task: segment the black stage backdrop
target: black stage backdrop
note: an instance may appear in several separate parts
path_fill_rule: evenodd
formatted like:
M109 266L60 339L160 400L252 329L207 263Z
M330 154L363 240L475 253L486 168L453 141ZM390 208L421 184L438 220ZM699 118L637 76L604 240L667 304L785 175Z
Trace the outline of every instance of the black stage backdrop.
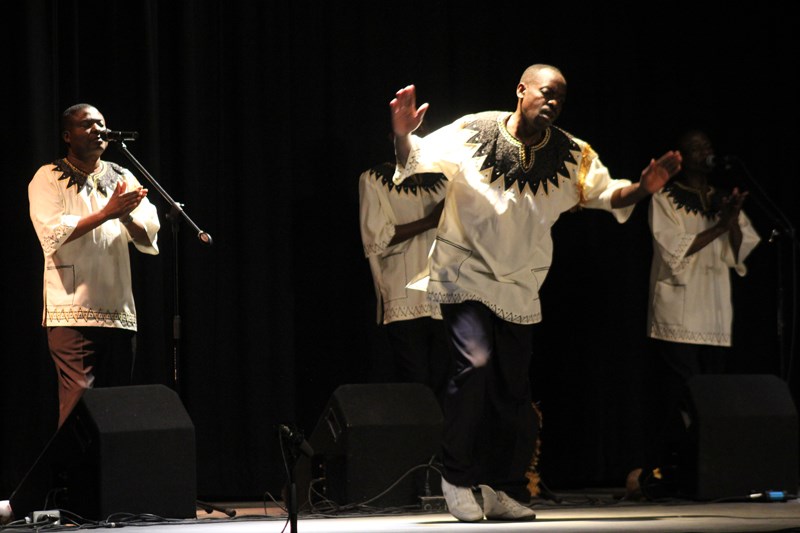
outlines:
M359 237L357 179L362 170L390 158L388 102L398 88L415 82L421 101L431 102L428 125L438 127L470 111L514 108L517 78L528 63L547 62L563 68L571 93L559 125L591 143L615 176L636 179L649 160L674 147L675 134L693 124L708 129L719 154L737 154L767 194L796 223L798 120L796 38L790 15L777 10L736 8L727 3L685 8L675 4L595 3L588 7L461 0L404 3L228 0L224 2L21 0L3 3L4 179L3 328L0 461L0 497L7 497L42 448L55 422L55 378L40 325L42 254L28 217L27 184L38 166L64 154L56 131L59 113L74 102L91 102L105 114L109 128L141 132L127 147L215 241L206 247L185 222L170 224L167 203L149 187L162 219L159 257L133 254L134 282L140 325L137 383L164 383L177 389L197 428L199 495L205 499L259 499L267 491L277 494L285 481L274 425L294 422L309 435L332 391L341 384L388 381L390 365L381 332L374 324L374 295ZM536 328L536 351L531 375L544 415L542 471L552 489L620 484L639 458L652 357L644 336L650 246L644 204L626 225L617 225L608 214L586 211L565 215L555 228L555 265L542 293L545 321ZM792 376L793 278L789 240L780 236L772 245L764 241L749 258L749 276L734 281L736 313L732 371ZM764 237L776 227L744 172L734 170L718 178L752 190L745 208ZM105 157L129 167L145 182L117 147L111 145ZM784 289L786 327L778 328L780 288ZM174 316L181 316L180 340L174 340Z

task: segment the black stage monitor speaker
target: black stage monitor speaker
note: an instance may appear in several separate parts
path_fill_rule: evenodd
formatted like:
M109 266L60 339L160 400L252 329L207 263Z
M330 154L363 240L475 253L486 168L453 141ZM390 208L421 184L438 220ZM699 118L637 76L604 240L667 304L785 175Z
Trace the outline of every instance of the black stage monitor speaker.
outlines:
M15 517L20 518L34 511L56 508L67 510L89 520L104 520L116 513L151 514L166 518L196 518L196 468L194 427L177 394L163 385L136 386L88 389L73 412L49 442L10 499Z
M314 455L309 459L301 456L295 468L295 479L299 504L314 503L327 499L340 505L359 504L369 501L368 505L376 507L390 507L420 504L420 496L425 496L426 485L433 495L441 494L439 474L427 466L440 451L443 419L441 409L432 391L424 385L412 383L385 383L381 384L352 384L340 386L334 391L309 439Z
M700 375L689 379L686 406L689 444L684 463L679 469L684 493L699 500L736 499L747 498L750 494L771 491L783 491L789 494L796 494L798 486L798 431L797 412L786 383L773 375Z

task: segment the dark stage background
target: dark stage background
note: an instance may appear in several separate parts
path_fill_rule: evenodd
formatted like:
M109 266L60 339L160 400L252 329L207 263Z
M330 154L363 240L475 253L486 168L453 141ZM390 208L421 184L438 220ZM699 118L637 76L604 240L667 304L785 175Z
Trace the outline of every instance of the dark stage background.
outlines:
M570 83L570 96L559 125L591 143L615 177L636 178L649 160L674 147L675 134L692 124L708 129L720 154L737 154L764 190L796 224L798 121L796 31L789 14L767 7L747 9L716 1L703 8L666 3L564 4L525 2L430 1L413 3L227 0L223 2L27 0L5 3L2 27L6 130L1 170L8 186L4 195L3 326L0 462L0 498L8 496L41 449L55 424L55 378L40 325L42 255L28 216L27 183L39 166L64 154L57 132L57 116L70 104L86 101L99 107L112 129L140 131L140 139L127 146L215 243L205 247L185 222L172 231L165 202L149 187L162 219L159 257L134 254L134 286L140 318L138 383L163 383L177 388L196 426L199 496L204 499L259 499L267 490L277 495L285 479L274 425L295 423L309 435L333 390L340 384L389 381L390 366L380 329L374 325L374 294L359 238L357 180L362 170L390 158L388 102L398 88L415 82L421 101L429 101L428 126L440 126L470 111L514 108L518 75L533 62L559 65ZM639 459L652 359L644 329L651 248L643 203L625 226L598 212L567 213L556 226L554 268L543 290L544 322L536 327L536 351L531 375L544 416L542 472L551 489L620 484ZM749 276L733 281L736 308L731 370L743 373L797 374L791 351L793 275L788 239L759 245L749 260ZM726 186L737 182L753 192L745 207L763 237L776 227L742 171L718 176ZM785 288L783 347L778 334L778 292ZM105 157L134 169L114 145ZM173 341L173 315L182 318L180 343Z

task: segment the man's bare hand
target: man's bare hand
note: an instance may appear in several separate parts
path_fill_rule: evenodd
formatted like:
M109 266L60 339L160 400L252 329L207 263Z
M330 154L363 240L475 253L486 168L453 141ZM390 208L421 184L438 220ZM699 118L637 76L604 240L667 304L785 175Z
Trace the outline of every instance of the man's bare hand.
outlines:
M120 218L129 215L141 202L146 197L148 190L142 187L127 193L127 182L119 180L107 204L103 209L108 219Z
M724 227L729 229L734 226L738 225L738 220L742 205L749 192L740 192L738 188L734 188L730 195L723 198L722 202L722 206L719 213L719 224Z
M430 105L426 103L417 108L416 103L416 94L414 85L410 85L396 92L395 98L390 101L390 106L392 118L392 125L395 136L400 137L404 137L414 132L422 123L424 115Z
M673 175L680 171L682 159L679 151L669 151L663 155L657 160L651 160L650 164L643 170L640 180L640 186L644 188L649 194L653 194L661 189Z

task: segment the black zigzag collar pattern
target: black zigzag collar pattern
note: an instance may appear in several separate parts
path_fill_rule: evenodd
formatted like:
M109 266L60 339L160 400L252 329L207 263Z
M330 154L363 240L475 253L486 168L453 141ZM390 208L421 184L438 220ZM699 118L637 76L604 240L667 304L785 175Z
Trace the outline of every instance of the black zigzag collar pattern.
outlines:
M70 163L66 158L56 160L52 163L57 171L62 173L58 180L68 180L67 187L75 186L78 193L85 187L88 195L93 189L94 185L92 181L88 180L89 175L79 169ZM123 169L116 164L104 161L102 170L95 178L94 183L96 183L98 191L105 196L115 188L117 182L123 175Z
M533 165L527 171L523 168L519 146L512 143L502 135L500 128L505 128L504 122L509 114L502 114L496 117L476 119L464 128L477 132L468 142L479 146L472 157L485 157L480 171L490 169L492 183L501 178L504 180L504 187L506 191L516 183L521 192L526 185L535 196L541 189L544 194L548 194L552 188L559 188L559 179L570 179L570 174L565 163L578 164L573 153L580 153L581 149L567 133L554 126L550 126L550 138L544 145L532 154L535 158Z
M677 207L689 213L701 216L709 219L714 217L720 210L722 203L723 193L711 186L704 197L702 191L690 187L679 181L673 181L664 186L664 191Z
M371 171L376 180L380 181L383 186L398 193L403 193L416 195L418 190L434 191L445 186L444 182L445 176L440 173L424 173L416 174L407 178L399 185L395 184L392 179L395 171L395 166L389 163L385 163L375 167Z

